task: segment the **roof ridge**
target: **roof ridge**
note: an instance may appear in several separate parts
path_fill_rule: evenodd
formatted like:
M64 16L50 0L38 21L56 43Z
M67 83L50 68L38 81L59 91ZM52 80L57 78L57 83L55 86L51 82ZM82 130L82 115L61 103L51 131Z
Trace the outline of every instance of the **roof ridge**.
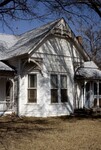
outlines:
M18 56L19 54L22 55L26 53L28 53L28 54L32 52L33 51L33 47L34 49L38 44L38 42L42 42L43 39L47 36L48 36L48 35L52 29L56 26L61 19L56 19L58 20L53 21L42 26L38 28L36 28L32 30L26 32L20 35L19 36L19 40L17 40L17 42L8 50L7 55L8 53L7 57L6 57L2 60L6 59L13 58L11 57ZM32 38L34 43L35 44L30 44L30 45L29 47L28 42L32 41ZM19 49L19 53L17 53L16 49ZM22 47L24 47L24 51L22 51ZM26 46L25 46L27 43L27 48L25 49ZM41 40L40 38L41 36Z
M62 18L60 19L58 19L54 21L43 26L41 27L49 26L50 24L50 27L53 23L54 26L53 26L49 29L48 30L46 33L48 34L44 35L40 42L42 42L44 38L46 38L50 32L57 24L61 19L64 19ZM29 54L34 50L29 49L28 55ZM36 43L36 46L34 48L38 46ZM42 27L38 28L41 29L41 28ZM37 30L37 29L36 28L36 30ZM39 43L38 42L38 44L39 44Z

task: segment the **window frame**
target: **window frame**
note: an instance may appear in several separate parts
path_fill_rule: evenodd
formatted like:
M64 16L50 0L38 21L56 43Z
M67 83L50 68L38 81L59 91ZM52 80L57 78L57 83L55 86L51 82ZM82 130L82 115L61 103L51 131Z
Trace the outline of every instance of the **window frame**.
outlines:
M67 74L61 74L51 73L50 76L50 92L51 100L51 104L55 104L64 103L68 103L68 91L67 86L68 88L67 83L68 83L67 80ZM57 90L57 102L52 102L52 98L51 91L52 90L51 77L52 75L56 75L57 77L58 82L56 83L58 83L57 88L52 88L55 89ZM61 76L66 76L66 88L62 88L61 85ZM66 101L62 101L61 91L64 90L66 91L67 99Z
M67 75L63 74L61 74L60 77L60 91L61 99L61 103L63 103L68 102L68 98L67 89ZM63 84L61 79L63 78L61 77L66 77L66 87L63 87ZM66 99L61 98L64 96L62 95L63 89L66 93Z
M37 73L30 73L32 74L28 74L27 79L28 79L27 84L28 84L27 89L27 102L32 104L35 103L36 105L37 101ZM36 84L35 82L36 86L35 87L33 86L34 87L29 86L30 82L29 84L29 78L31 75L34 76L36 76ZM36 95L34 99L32 100L34 101L30 101L29 98L29 91L31 90L35 90L36 91ZM36 99L35 101L33 100Z
M56 74L51 74L50 77L51 89L51 103L55 103L54 104L58 103L58 75ZM52 87L52 76L56 76L57 77L56 86L57 87ZM56 92L57 96L56 94L57 100L55 101L52 100L53 95L52 97L52 93L53 89L55 91L56 89Z

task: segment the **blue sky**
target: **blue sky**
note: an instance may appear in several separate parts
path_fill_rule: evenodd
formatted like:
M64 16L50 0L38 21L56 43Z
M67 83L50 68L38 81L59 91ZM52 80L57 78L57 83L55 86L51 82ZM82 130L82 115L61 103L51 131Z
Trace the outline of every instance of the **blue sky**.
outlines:
M9 19L11 18L5 17L9 26L11 27L11 30L8 28L4 23L3 25L1 20L0 24L0 33L13 34L12 30L11 32L12 29L14 31L14 34L18 34L18 35L23 33L29 30L33 30L31 29L36 28L42 25L54 20L58 18L59 17L55 17L57 16L52 14L48 17L46 18L48 19L44 19L38 20L40 19L35 19L31 21L21 20L16 21L12 20ZM41 15L44 15L46 13L46 9L44 5L42 4L38 4L37 9L35 7L34 10L39 16ZM22 14L17 15L20 16L21 16ZM28 1L31 2L31 0Z
M9 24L9 25L14 32L16 34L20 34L34 28L40 26L42 23L41 22L37 20L29 21L24 21L21 20L17 21L11 21ZM11 30L5 25L3 23L3 26L1 21L0 23L0 33L13 34Z
M50 18L49 18L46 20L41 21L37 19L35 19L31 21L21 21L23 20L14 21L10 20L12 21L9 21L9 25L14 32L14 34L18 34L18 35L23 33L29 30L32 30L33 29L41 26L58 18L59 17L52 17ZM4 23L3 25L1 21L0 24L0 33L13 34L13 33Z
M20 20L16 21L8 20L8 23L11 28L14 32L14 34L18 35L30 30L31 30L40 26L56 19L59 18L59 15L58 17L55 15L51 14L46 20L42 20L42 21L35 19L32 21L22 21ZM79 30L79 25L78 27L77 21L74 15L74 22L68 21L67 21L69 25L75 34L78 34L78 31L76 29L78 28ZM6 26L0 22L0 33L13 34L13 32ZM96 20L100 18L96 15L92 13L87 10L84 9L83 12L86 13L84 14L88 16L90 14L93 20ZM40 6L38 11L41 11L39 12L43 11L42 8L44 7ZM98 23L97 26L97 27L100 26L101 28L101 20L99 25ZM78 21L82 23L82 21L80 19L80 17ZM61 15L60 17L64 17L64 15ZM85 24L85 28L87 25L88 24Z

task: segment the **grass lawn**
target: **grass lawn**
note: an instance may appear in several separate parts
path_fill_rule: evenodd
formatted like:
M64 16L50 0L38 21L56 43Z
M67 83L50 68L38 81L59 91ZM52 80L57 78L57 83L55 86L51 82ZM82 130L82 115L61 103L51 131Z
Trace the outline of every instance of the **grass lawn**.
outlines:
M0 117L0 150L101 150L101 119L99 118L96 119L92 118L86 119L88 118L72 118L68 117L46 118L45 119L39 118L20 118L4 117Z

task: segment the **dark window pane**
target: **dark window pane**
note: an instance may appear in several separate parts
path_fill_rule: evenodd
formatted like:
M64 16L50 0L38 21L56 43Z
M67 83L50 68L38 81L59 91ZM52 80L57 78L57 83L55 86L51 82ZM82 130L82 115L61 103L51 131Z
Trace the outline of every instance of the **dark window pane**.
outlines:
M99 99L99 107L101 107L101 99Z
M55 89L53 88L58 88L58 79L57 75L51 75L51 88L52 88Z
M94 83L94 95L97 95L97 83Z
M11 88L10 81L7 81L6 84L6 96L10 96L10 90Z
M61 102L67 102L68 101L67 96L67 89L61 89Z
M54 103L58 103L58 90L56 89L51 89L51 102Z
M97 99L95 97L94 102L94 107L98 106L97 105Z
M89 81L86 85L86 92L90 91L90 83Z
M62 88L66 89L67 87L67 76L66 75L62 75L60 76L61 88Z
M101 83L99 83L99 95L101 95Z
M28 102L36 102L37 100L37 90L35 89L28 89Z
M33 75L29 75L28 78L28 87L37 87L37 77L34 73Z

